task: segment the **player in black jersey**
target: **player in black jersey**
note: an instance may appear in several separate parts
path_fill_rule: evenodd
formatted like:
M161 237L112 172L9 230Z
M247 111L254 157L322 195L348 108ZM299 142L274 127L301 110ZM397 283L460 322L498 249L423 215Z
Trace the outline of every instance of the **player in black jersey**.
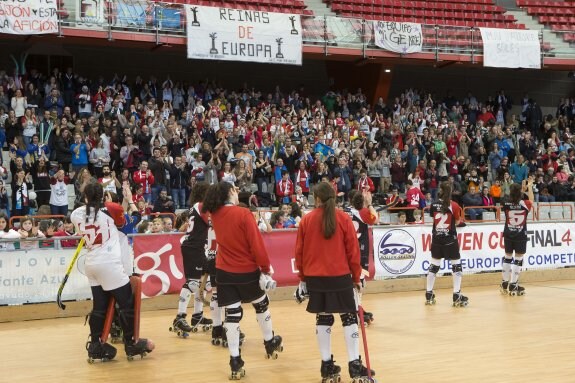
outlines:
M505 253L502 263L502 282L500 286L500 291L504 294L514 295L525 295L525 288L518 285L518 280L527 246L527 216L532 207L533 195L533 179L530 175L525 186L528 200L524 200L524 195L521 185L515 183L510 186L510 190L509 201L503 203L502 209L505 215L505 225L503 234L505 249Z
M441 259L444 258L451 261L453 276L453 307L463 307L468 305L468 298L461 294L462 267L461 262L456 227L456 223L460 226L466 226L462 221L461 207L455 202L451 200L451 186L447 181L440 184L439 199L432 203L430 209L430 214L433 220L431 252L431 259L427 276L426 304L429 305L435 304L435 295L433 289L437 273L440 269Z
M377 223L378 219L378 214L372 204L372 196L370 192L364 192L353 190L349 193L351 208L348 213L351 216L353 224L356 230L360 249L360 261L362 268L361 285L365 288L365 277L369 275L369 256L370 252L369 239L369 225L373 225ZM367 324L373 322L374 318L371 312L364 311L364 319Z
M207 253L211 248L212 244L208 244L208 234L211 229L209 224L208 215L201 212L201 202L204 198L209 186L206 182L201 182L194 185L190 198L190 205L192 206L189 212L188 227L182 241L181 250L186 280L180 292L178 313L170 330L175 332L182 337L186 337L189 332L195 332L200 328L205 331L211 330L212 320L203 317L203 302L200 289L201 285L201 278L204 273L206 263ZM194 308L192 316L192 326L186 320L187 312L187 307L191 298L194 293ZM213 313L214 319L221 318L219 307ZM215 237L213 241L215 247Z

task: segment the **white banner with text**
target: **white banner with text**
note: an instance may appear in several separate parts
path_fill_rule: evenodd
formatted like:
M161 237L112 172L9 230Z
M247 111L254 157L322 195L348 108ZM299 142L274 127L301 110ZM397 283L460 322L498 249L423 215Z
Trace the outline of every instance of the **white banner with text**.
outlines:
M405 54L420 52L422 51L423 38L421 25L416 23L383 21L374 21L375 44L380 47L386 50L398 53Z
M431 257L431 226L410 225L405 227L373 228L373 249L376 279L393 278L404 276L426 275ZM543 269L552 269L575 265L575 251L570 242L575 242L575 223L557 222L553 223L528 223L528 234L527 252L524 258L523 266L524 270ZM503 225L493 225L483 224L458 228L458 240L464 273L475 273L501 270L501 264L504 253ZM449 261L443 260L441 266L441 272L451 272L451 266Z
M541 50L538 30L524 30L510 29L488 28L480 28L483 44L483 64L487 67L510 68L516 68L541 69Z
M49 34L58 32L58 23L57 0L20 0L16 1L0 1L0 33L23 35Z
M186 14L187 44L188 58L199 59L253 62L298 65L302 65L302 33L300 15L224 8L186 5Z

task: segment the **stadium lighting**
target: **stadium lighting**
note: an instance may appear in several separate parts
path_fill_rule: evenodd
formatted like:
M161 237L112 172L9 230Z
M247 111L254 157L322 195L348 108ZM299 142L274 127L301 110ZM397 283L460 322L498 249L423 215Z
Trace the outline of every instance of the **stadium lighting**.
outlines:
M391 69L385 69L385 73L390 73L391 71Z

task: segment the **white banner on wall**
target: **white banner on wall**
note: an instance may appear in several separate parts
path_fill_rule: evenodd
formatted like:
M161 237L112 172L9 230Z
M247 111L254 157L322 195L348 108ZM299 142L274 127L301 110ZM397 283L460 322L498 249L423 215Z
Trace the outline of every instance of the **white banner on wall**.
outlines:
M76 248L61 249L56 251L54 248L44 249L0 251L0 305L10 305L28 303L55 302L59 287ZM91 290L87 278L75 267L67 282L62 295L62 300L85 300L91 297ZM38 242L28 243L37 247Z
M300 65L302 61L302 33L300 16L288 14L225 8L186 5L187 42L188 58L218 60Z
M488 67L509 68L518 68L541 69L541 52L539 36L539 31L535 30L502 29L494 28L480 28L483 44L484 55L483 60L484 66Z
M377 279L422 275L427 273L431 256L431 226L410 225L405 227L397 228L384 228L374 227L373 232L374 260ZM558 223L529 223L527 251L523 265L523 269L545 269L575 266L575 223ZM472 273L501 270L501 263L504 252L503 225L488 225L484 224L458 228L458 236L463 268L463 272ZM443 260L441 266L441 272L451 272L451 267L449 261Z
M57 0L19 0L17 1L0 1L0 33L23 35L45 34L58 33Z
M421 24L402 22L380 21L374 21L375 44L379 47L394 52L404 54L420 52L422 51L423 38Z

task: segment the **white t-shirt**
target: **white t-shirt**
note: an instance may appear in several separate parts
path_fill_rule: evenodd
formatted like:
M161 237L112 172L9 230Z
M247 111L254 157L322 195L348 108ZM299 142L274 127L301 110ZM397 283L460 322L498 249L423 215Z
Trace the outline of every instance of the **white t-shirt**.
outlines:
M122 248L121 246L119 232L113 219L102 209L98 213L94 221L94 209L90 208L90 215L86 223L86 207L82 206L72 212L71 217L71 221L77 228L79 233L85 240L85 246L88 250L86 257L86 265L91 265L122 262Z
M49 203L56 206L68 206L68 195L67 184L63 181L59 181L57 180L55 184L51 184L51 192L50 199Z

